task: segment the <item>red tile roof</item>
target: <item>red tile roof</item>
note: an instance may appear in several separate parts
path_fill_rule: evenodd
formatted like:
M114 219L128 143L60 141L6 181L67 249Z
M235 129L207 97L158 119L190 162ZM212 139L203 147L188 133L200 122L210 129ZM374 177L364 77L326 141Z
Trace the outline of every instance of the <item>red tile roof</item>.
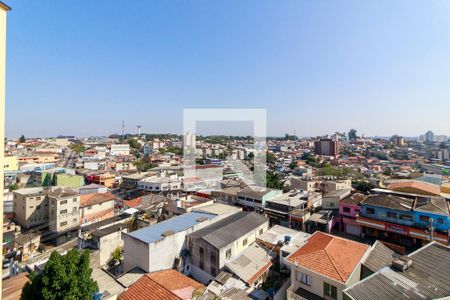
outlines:
M329 235L322 232L315 232L310 238L306 244L287 258L288 262L299 266L340 282L345 283L355 268L358 264L369 247L367 245L342 238Z
M135 208L139 205L140 205L143 200L142 197L138 197L130 200L124 200L122 201L124 205L125 206L131 208Z
M171 300L174 299L191 299L194 291L201 290L205 288L202 284L186 276L175 270L164 270L156 272L150 273L143 276L126 291L119 295L119 299L122 300L165 299Z
M171 300L180 300L182 299L155 281L148 277L148 274L143 276L125 291L118 296L118 300L158 300L162 299Z
M111 193L94 193L90 194L80 195L80 206L83 207L101 203L108 201L114 200L115 196Z

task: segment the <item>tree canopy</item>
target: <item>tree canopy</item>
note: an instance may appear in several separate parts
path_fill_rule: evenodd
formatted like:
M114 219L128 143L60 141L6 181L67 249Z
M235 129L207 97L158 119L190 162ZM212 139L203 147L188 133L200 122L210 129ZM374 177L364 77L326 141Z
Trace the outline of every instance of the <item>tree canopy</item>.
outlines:
M348 132L348 136L349 140L356 140L358 138L357 133L358 132L354 129L350 129L349 134Z
M98 291L98 283L91 278L92 270L89 265L89 252L85 251L81 253L76 249L72 249L66 255L62 256L56 251L52 253L42 273L38 274L33 271L30 275L30 282L26 283L22 291L21 300L47 300L68 299L72 300L79 299L92 299L94 293Z
M24 135L22 134L19 139L20 144L21 143L24 143L26 140Z

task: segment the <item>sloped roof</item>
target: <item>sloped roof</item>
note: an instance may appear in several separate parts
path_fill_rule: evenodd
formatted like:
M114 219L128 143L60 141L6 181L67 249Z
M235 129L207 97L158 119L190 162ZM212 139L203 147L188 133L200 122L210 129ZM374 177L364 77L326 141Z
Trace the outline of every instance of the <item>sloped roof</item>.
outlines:
M444 298L450 296L450 271L450 247L442 245L436 242L432 242L407 256L413 259L410 267L402 272L386 267L356 284L344 290L344 293L354 299L362 300L383 299L431 299Z
M274 253L267 249L261 246L256 243L253 243L239 255L224 265L237 276L245 282L250 286L265 272L269 269L272 264L271 260L274 256Z
M394 209L395 210L408 211L412 210L414 203L414 199L410 199L390 194L372 194L374 195L369 195L366 199L361 202L369 205L377 206Z
M163 234L168 231L172 231L175 233L183 231L196 225L206 220L214 219L217 215L208 213L201 212L193 212L189 213L183 214L153 225L128 233L128 235L149 244L163 239L164 238Z
M238 212L224 219L192 233L188 236L193 237L202 238L213 246L219 249L228 245L268 221L268 219L254 212Z
M178 296L163 286L152 279L148 275L144 275L125 291L121 293L118 297L119 300L158 300L162 299L169 300L181 300L182 298Z
M449 205L447 201L443 198L432 197L428 198L418 198L416 201L415 206L415 210L426 211L428 212L439 213L447 215L450 213L449 209Z
M430 194L435 195L439 195L441 191L440 192L440 187L441 186L430 183L424 181L416 180L400 180L392 183L388 185L388 188L392 190L405 191L405 190L410 191L412 190L418 193Z
M367 196L361 193L356 193L348 196L341 200L342 203L357 205L359 205Z
M204 289L205 286L191 278L186 276L175 270L165 270L151 273L145 275L165 288L169 290L178 296L184 299L188 298L185 296L191 297L193 292L197 290Z
M85 194L80 196L80 207L90 206L93 205L113 200L115 199L115 196L111 193L94 193L90 194Z
M362 258L369 247L367 245L327 234L317 231L310 238L306 244L287 258L287 261L291 263L320 274L327 277L340 282L345 283Z
M386 246L378 240L373 245L370 253L364 261L363 264L365 266L373 272L376 272L387 266L391 265L395 252Z

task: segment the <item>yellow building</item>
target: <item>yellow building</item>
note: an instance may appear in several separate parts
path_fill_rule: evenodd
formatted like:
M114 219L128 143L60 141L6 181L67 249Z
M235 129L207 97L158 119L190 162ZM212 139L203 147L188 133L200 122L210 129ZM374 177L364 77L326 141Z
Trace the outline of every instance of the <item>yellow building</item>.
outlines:
M19 169L19 165L18 158L17 156L5 156L3 160L3 166L5 171L16 171Z

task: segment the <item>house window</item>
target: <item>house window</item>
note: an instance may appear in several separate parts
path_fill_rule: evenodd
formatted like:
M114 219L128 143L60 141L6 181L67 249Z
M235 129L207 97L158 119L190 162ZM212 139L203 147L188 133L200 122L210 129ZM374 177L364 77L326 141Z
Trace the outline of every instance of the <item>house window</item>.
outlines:
M411 221L413 220L412 216L408 215L403 215L403 214L398 217L402 220Z
M67 200L62 200L60 203L61 205L66 204L67 204Z
M60 223L60 227L67 225L67 221L64 221Z
M421 222L426 222L428 223L430 219L430 217L422 215L421 216L420 214L419 219Z
M348 213L350 213L351 209L348 207L343 207L343 212Z
M226 250L226 259L230 259L231 257L231 247L230 249Z
M436 221L438 224L444 224L444 220L441 218L437 218Z
M248 242L247 239L244 239L243 242L243 246L247 245Z
M397 213L391 212L388 211L387 213L387 217L390 218L397 219Z
M337 300L337 287L334 286L325 282L324 283L324 296L327 297L328 297L334 300Z
M311 277L308 275L298 271L297 270L296 275L297 281L300 282L305 285L310 286L311 286Z
M215 252L211 252L210 255L210 264L212 265L216 265L216 257Z
M64 209L60 211L60 214L66 214L67 213L67 209Z
M263 229L260 229L259 231L259 235L263 234Z
M368 214L375 214L375 210L372 208L366 208L367 215Z
M199 265L200 269L202 269L203 271L204 267L204 249L201 247L199 247Z
M73 202L77 202L77 198L73 198Z

